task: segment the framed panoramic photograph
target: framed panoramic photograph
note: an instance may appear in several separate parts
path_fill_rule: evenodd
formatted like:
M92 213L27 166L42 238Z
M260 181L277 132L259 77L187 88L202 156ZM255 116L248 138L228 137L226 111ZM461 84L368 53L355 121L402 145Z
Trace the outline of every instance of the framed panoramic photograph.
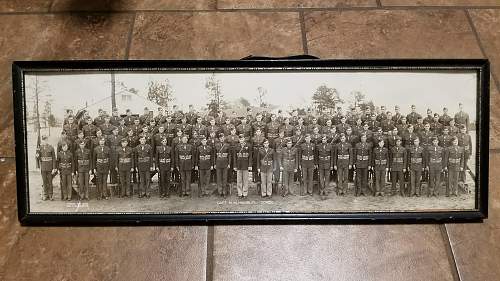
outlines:
M301 57L284 59L254 58L240 60L102 61L22 61L13 63L13 77L19 221L24 225L77 225L219 223L324 221L329 222L449 222L480 221L487 217L488 202L489 88L489 62L481 59L411 60L326 60Z

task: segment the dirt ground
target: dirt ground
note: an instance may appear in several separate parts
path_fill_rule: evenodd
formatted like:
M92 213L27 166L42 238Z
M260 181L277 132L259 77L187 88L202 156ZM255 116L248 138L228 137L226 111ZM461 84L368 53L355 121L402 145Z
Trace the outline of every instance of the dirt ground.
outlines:
M403 211L428 210L432 211L445 210L461 210L474 208L474 193L466 194L462 191L458 197L444 197L444 186L440 191L441 196L428 198L425 194L426 187L423 183L424 196L420 197L402 197L398 195L381 197L366 196L354 197L353 184L349 184L349 190L347 196L336 196L334 190L336 185L332 183L328 189L329 195L324 201L318 194L315 188L315 196L300 196L297 184L291 192L298 195L283 197L275 194L270 198L263 198L257 194L256 185L250 185L248 199L237 199L236 187L232 186L232 195L225 199L215 195L215 185L211 185L209 190L214 193L209 197L199 198L197 183L192 184L193 197L180 197L174 194L167 199L159 199L156 179L153 178L151 198L112 198L108 200L96 200L94 195L95 187L91 187L91 201L79 201L75 200L68 202L60 200L59 176L54 179L54 201L42 201L41 177L38 172L31 172L30 177L30 182L33 192L30 192L30 206L32 212L78 212L82 213L95 212L142 212L183 213L230 212L328 212L351 211ZM475 184L470 180L469 185Z

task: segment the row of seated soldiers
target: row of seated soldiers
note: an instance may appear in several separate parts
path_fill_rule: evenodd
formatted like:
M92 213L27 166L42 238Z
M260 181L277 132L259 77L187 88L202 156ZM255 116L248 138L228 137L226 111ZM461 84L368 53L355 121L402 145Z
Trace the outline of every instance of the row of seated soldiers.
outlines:
M447 174L446 195L458 195L458 176L465 182L465 172L471 149L471 139L463 125L456 136L448 135L446 126L441 135L434 134L430 129L430 124L426 123L422 133L413 133L413 125L408 125L402 138L396 126L388 136L380 128L374 133L367 129L358 136L352 134L350 127L336 138L328 134L316 136L318 128L313 128L313 134L302 135L298 129L293 137L285 137L285 131L280 130L276 139L265 138L260 129L256 129L254 136L250 139L244 134L236 135L236 128L231 128L229 137L220 132L217 138L212 131L208 137L193 131L191 136L177 129L177 137L170 139L164 130L164 125L158 126L158 133L148 134L148 126L144 126L142 131L136 136L131 128L125 136L118 134L118 127L113 127L111 135L104 136L101 129L97 129L95 137L86 138L83 131L79 131L75 140L69 139L63 129L63 138L57 148L57 158L53 148L45 141L37 151L37 158L41 163L45 199L53 198L50 172L60 171L62 198L70 201L72 176L78 175L80 198L88 199L89 174L95 175L98 198L110 198L112 191L106 187L109 173L112 183L120 182L117 196L131 196L130 174L137 175L139 182L139 197L149 197L151 173L158 172L160 197L169 196L172 175L178 173L181 184L181 196L191 195L191 176L194 170L199 173L199 194L206 195L211 171L216 171L218 190L221 196L228 195L228 177L237 183L238 197L247 197L249 172L253 181L259 181L259 191L263 197L272 196L273 190L277 190L278 183L282 182L281 191L284 196L290 193L290 185L298 178L301 183L301 195L312 194L313 177L315 172L319 178L320 196L326 196L332 173L337 179L337 193L342 196L346 192L349 170L355 173L355 196L364 195L370 177L375 182L374 195L383 195L386 175L390 174L392 184L391 193L395 195L398 184L401 195L421 196L422 171L428 174L428 195L436 195L441 183L441 173ZM409 175L411 188L407 191L404 185L404 174Z

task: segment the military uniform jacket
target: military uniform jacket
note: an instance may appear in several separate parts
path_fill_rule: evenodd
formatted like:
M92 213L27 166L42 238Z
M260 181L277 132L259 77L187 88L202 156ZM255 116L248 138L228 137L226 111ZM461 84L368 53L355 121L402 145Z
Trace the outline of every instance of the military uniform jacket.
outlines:
M118 130L118 135L122 136L126 136L127 134L128 127L124 125L119 125L116 127Z
M122 117L116 116L111 116L110 119L110 124L112 124L114 126L118 126L120 122L121 118Z
M117 167L119 171L130 171L131 168L135 167L134 158L134 152L132 148L127 146L124 148L122 147L117 149L116 154L117 152Z
M283 148L286 147L286 143L284 138L277 137L279 138L275 138L272 143L273 143L273 148L275 149L276 153L280 153Z
M90 149L91 146L90 141L90 140L85 138L79 139L81 138L76 138L71 148L68 148L73 152L79 149L80 149L79 145L83 140L84 144L84 147Z
M424 149L420 144L417 148L417 146L410 146L408 149L408 154L409 168L413 170L421 170L426 162L425 156Z
M304 144L304 139L303 135L294 135L292 138L292 142L294 146L300 147L302 144L303 142Z
M172 149L173 147L174 151L177 146L178 145L182 142L181 137L178 136L172 139Z
M79 149L76 149L74 154L75 156L75 164L74 171L78 171L80 173L88 173L90 169L91 163L91 154L89 149L87 148L83 148L83 151L81 148L77 148Z
M286 137L291 137L294 133L294 128L293 126L289 124L286 124L281 126L281 129L284 133Z
M442 125L447 126L449 125L450 120L453 120L451 119L453 118L448 115L443 114L443 115L439 117L439 121Z
M184 134L191 135L191 125L187 123L181 123L177 125L177 129L180 129Z
M230 124L223 124L221 128L222 128L222 131L226 136L229 135L232 129L235 128L233 124L229 123Z
M101 125L100 128L104 136L105 135L111 135L114 128L114 126L109 123L105 123Z
M353 153L352 146L350 143L346 142L339 142L335 147L333 160L335 165L339 167L348 167L348 165L352 165L353 163Z
M258 151L263 145L264 139L265 139L263 135L259 135L258 137L257 135L252 138L252 143L253 149L254 151Z
M279 159L279 163L282 168L286 171L293 171L298 168L299 162L298 160L299 156L299 151L294 147L290 147L292 148L285 147L281 152L278 159Z
M380 125L382 129L383 133L384 132L392 131L395 127L396 125L394 121L390 119L386 119L382 121L381 121Z
M463 167L464 161L464 151L462 147L458 146L451 146L445 150L445 162L448 167L449 170L459 170L460 167Z
M391 135L387 137L387 142L385 144L389 149L395 146L396 146L396 140L397 136L393 135Z
M401 171L407 167L407 149L404 147L395 145L390 149L389 160L389 166L391 169L391 171Z
M444 135L439 136L439 138L438 138L440 146L446 148L450 146L451 146L451 142L452 136L450 135L446 135L442 134Z
M401 122L402 115L398 112L399 113L395 113L393 117L392 115L392 120L393 120L395 124L400 124Z
M376 146L378 147L373 148L372 155L372 166L373 166L375 170L384 170L387 166L388 168L388 161L389 159L388 150L386 147L382 147Z
M175 124L171 122L167 122L163 124L167 137L171 141L174 137L175 136L176 124Z
M165 138L167 138L167 134L164 132L162 133L156 133L153 137L153 147L155 148L162 145L161 141ZM168 141L167 142L168 144Z
M276 139L278 136L280 128L280 124L276 121L272 122L270 122L267 126L266 130L267 138L273 140L271 139Z
M239 137L236 135L229 135L228 137L227 135L226 142L229 144L230 148L231 149L237 146L239 142Z
M43 145L41 145L37 150L38 157L37 157L40 162L40 168L42 172L45 171L50 171L57 168L56 161L56 157L54 149L51 145L47 144Z
M263 147L259 149L257 160L257 168L262 170L260 171L265 173L269 172L273 172L273 164L274 160L275 152L272 148L268 147L267 149Z
M233 163L235 163L235 167L239 170L247 170L250 165L251 167L252 163L252 151L250 145L249 147L246 143L243 145L239 144L239 145L235 147L233 157Z
M125 117L124 118L126 127L127 126L129 126L133 124L135 119L135 117L133 116L127 116Z
M72 173L74 170L73 160L74 161L73 155L69 150L67 151L62 151L58 152L57 157L57 166L61 173L61 174L65 174Z
M297 131L299 131L300 129L301 135L305 135L306 134L308 130L306 126L303 124L297 124L297 125L293 127L293 134L295 135Z
M348 127L351 127L346 123L341 123L336 126L337 128L337 132L341 133L345 133Z
M360 142L361 143L356 144L354 151L354 159L356 166L356 168L369 168L367 167L371 165L371 146L368 142L364 143Z
M434 121L430 123L430 130L435 134L440 134L442 130L443 126L441 123Z
M91 124L86 124L88 125L84 125L82 129L85 138L90 139L90 138L95 136L96 134L96 130L97 130L96 126L95 126Z
M75 123L70 123L72 124L67 124L63 126L63 130L66 132L67 136L72 138L76 137L78 130L78 125Z
M315 162L315 145L311 142L309 143L303 143L300 145L299 156L300 166L304 168L311 168L314 166Z
M454 117L456 124L461 125L465 125L467 130L468 130L469 122L469 115L466 113L462 111L456 113Z
M214 159L212 163L217 169L227 168L230 163L231 159L231 152L232 148L231 144L219 142L215 144L214 149Z
M113 152L118 148L121 146L121 141L122 137L118 135L112 135L114 134L110 135L106 138L106 139L108 146L112 149L112 153Z
M188 171L193 169L195 161L193 155L195 150L194 150L192 145L190 144L185 144L181 143L176 146L175 151L175 161L176 165L180 171Z
M197 168L201 170L206 170L210 169L213 163L213 146L211 146L207 144L208 145L201 145L197 147L197 151L196 156L195 165L199 167Z
M105 146L98 146L94 148L92 160L92 169L96 169L96 172L106 173L109 171L110 165L110 151L109 147Z
M433 144L432 143L431 138L435 137L431 130L427 131L423 130L422 132L421 130L420 137L421 145L425 147L426 147Z
M261 120L262 121L254 121L252 124L252 129L254 133L257 129L260 129L263 135L265 133L266 123Z
M219 127L215 125L209 125L209 127L208 125L206 129L207 133L207 137L208 136L213 132L214 132L216 137L219 132Z
M148 144L140 144L135 147L135 162L134 162L138 171L149 171L152 166L152 162L153 154L152 147Z
M198 135L208 136L207 133L206 127L203 124L197 123L194 126L193 124L192 130L193 132L197 132Z
M155 153L156 167L158 168L162 171L169 170L174 165L173 160L173 151L171 147L169 146L161 145L156 147L156 155Z
M444 150L442 147L438 146L433 146L433 145L427 147L426 152L427 156L426 157L427 163L426 161L426 166L428 166L430 170L435 171L441 171L445 166L445 162L443 161L444 155Z
M316 144L314 145L321 143L322 135L318 134L315 134L311 135L311 143Z
M407 133L403 135L402 140L403 138L403 145L406 147L412 146L414 145L414 141L417 137L417 134L415 132L409 133L411 132L407 132Z
M407 122L410 124L416 124L419 117L421 117L421 115L415 112L411 112L411 113L407 115Z
M238 135L239 134L243 134L246 140L248 141L250 137L252 128L251 127L249 124L240 124L237 128Z
M325 143L326 144L322 143L316 145L316 153L315 162L319 169L329 169L333 167L334 159L333 161L334 155L334 150L331 144Z
M464 155L465 157L469 157L471 153L471 146L472 142L471 137L470 135L465 133L465 134L460 133L457 135L458 141L458 145L464 149Z

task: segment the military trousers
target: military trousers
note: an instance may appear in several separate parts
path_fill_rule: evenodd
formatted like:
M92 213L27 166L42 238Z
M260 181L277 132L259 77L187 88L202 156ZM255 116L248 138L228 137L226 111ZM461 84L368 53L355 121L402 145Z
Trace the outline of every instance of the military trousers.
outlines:
M440 186L441 184L441 172L440 170L436 170L430 169L429 172L429 181L427 193L428 196L437 195L438 195Z
M53 180L51 171L43 171L41 172L43 187L43 198L45 199L49 199L53 197L53 185L52 180Z
M339 166L338 165L337 172L337 187L339 194L343 194L347 191L348 183L348 177L349 171L348 166L343 166L345 167Z
M106 172L98 172L95 174L96 180L97 198L100 199L106 197L107 191L107 181L108 173Z
M261 172L261 195L264 196L272 196L272 181L273 171L271 170L265 172Z
M467 155L464 159L463 171L460 171L459 174L459 181L461 181L465 184L466 183L467 165L468 161L470 157L468 156Z
M283 175L283 185L285 194L289 193L293 193L291 191L291 187L294 183L294 174L295 174L293 170L291 171L283 170L282 177Z
M458 183L459 173L460 171L456 169L449 169L448 183L446 193L447 196L451 195L458 195Z
M190 195L191 193L191 170L180 170L181 184L181 195Z
M374 176L375 174L374 182L375 180L375 192L384 192L386 180L386 177L385 168L383 169L375 169Z
M150 181L151 179L149 170L141 171L140 170L138 171L139 177L139 196L150 196Z
M313 184L314 168L312 167L303 167L302 169L302 173L303 181L302 190L301 194L304 195L308 194L312 195L313 193Z
M88 171L81 171L83 172L78 172L78 179L79 193L80 199L83 199L84 198L88 200L89 198L89 180L90 176Z
M355 196L364 195L364 190L368 189L367 188L368 178L368 168L356 168L356 177L355 192Z
M217 186L218 194L221 195L227 195L228 193L228 168L217 168L216 170Z
M159 175L159 192L160 196L169 196L170 190L171 172L170 168L160 168Z
M326 189L330 183L330 169L320 168L319 169L319 194L322 195L326 195Z
M392 171L390 172L391 180L391 184L392 182L391 189L391 194L394 195L397 191L397 184L399 184L399 187L400 195L403 196L405 195L405 188L404 175L403 171Z
M118 192L119 196L123 197L132 195L131 188L131 182L130 184L131 178L131 174L130 169L125 169L127 170L120 170L119 173L119 187Z
M211 172L213 170L207 169L202 169L200 170L199 171L199 185L200 191L199 189L200 195L205 194L207 191L207 186L209 185Z
M61 200L71 200L72 198L72 174L67 172L61 172L60 175L61 198Z
M248 188L249 174L248 170L237 170L237 188L238 196L245 196L245 198L248 194Z
M414 169L410 170L410 191L409 196L420 196L421 194L421 183L422 169Z

